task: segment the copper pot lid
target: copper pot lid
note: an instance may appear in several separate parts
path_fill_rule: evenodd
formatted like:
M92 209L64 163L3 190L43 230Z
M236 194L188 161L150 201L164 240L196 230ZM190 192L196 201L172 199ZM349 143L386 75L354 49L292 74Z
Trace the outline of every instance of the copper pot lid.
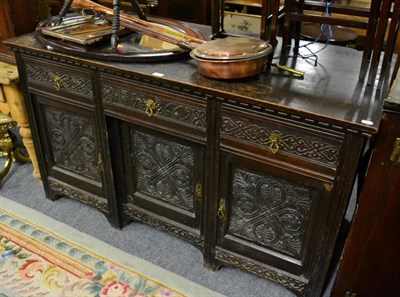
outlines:
M267 42L263 40L259 39L235 37L227 37L227 38L212 40L199 45L193 50L193 54L198 57L204 59L229 60L234 60L247 59L253 57L258 57L269 54L272 50L272 46Z

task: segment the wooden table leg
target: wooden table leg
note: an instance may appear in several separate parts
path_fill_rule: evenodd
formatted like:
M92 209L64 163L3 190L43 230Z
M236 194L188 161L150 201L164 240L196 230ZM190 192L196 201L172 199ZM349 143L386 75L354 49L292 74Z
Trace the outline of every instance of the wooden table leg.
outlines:
M25 146L31 159L33 166L33 176L39 180L41 178L33 142L25 105L22 94L17 83L11 83L7 85L3 84L2 86L9 108L12 119L17 122L20 128L20 134L22 138L23 143Z

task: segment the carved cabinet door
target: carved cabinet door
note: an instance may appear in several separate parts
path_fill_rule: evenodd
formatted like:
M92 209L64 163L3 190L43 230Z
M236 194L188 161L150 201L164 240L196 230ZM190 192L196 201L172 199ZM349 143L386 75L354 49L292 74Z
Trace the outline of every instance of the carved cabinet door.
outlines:
M218 231L215 255L217 260L222 265L245 267L252 272L266 278L282 284L299 293L303 290L308 281L314 267L312 263L316 258L318 245L322 243L328 204L329 194L324 188L324 182L292 172L279 165L272 165L253 160L228 152L223 152L221 156L222 166L220 180L221 184L217 209Z
M125 123L122 127L123 150L127 191L126 200L124 204L124 213L131 219L149 224L158 227L192 243L198 246L202 246L201 227L203 191L203 162L204 146L181 138L131 124Z
M33 93L30 93L34 108L36 123L38 130L39 142L44 160L41 170L45 171L44 176L45 189L47 190L49 198L54 199L58 196L66 196L71 197L91 205L97 208L105 213L109 212L105 191L104 180L103 160L99 140L98 130L96 126L95 112L89 109L79 108L72 105L63 103L46 96Z

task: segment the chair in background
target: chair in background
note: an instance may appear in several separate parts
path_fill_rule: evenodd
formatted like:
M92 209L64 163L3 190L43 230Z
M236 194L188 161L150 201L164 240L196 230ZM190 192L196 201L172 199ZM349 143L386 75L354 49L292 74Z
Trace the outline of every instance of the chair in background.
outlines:
M381 86L387 75L388 66L392 59L397 39L400 15L400 1L392 0L372 0L367 33L367 41L364 49L359 76L360 80L365 80L367 73L368 75L367 81L368 85L373 85L377 77L379 77L379 82L378 86ZM380 62L383 51L383 58L381 64ZM379 64L381 67L379 73L378 72Z
M285 0L285 11L284 26L282 36L282 52L285 56L291 47L291 40L294 39L294 45L293 52L297 54L299 46L301 27L301 22L307 22L331 25L336 25L345 27L362 29L366 30L366 35L364 45L359 77L360 80L365 80L368 73L367 85L373 85L376 79L379 78L379 82L378 87L381 87L386 74L389 69L387 67L392 59L398 34L400 13L400 1L392 0L372 0L369 8L352 7L348 6L331 4L329 6L329 11L334 15L316 15L305 12L308 11L319 11L323 12L326 1L321 2L300 0Z
M297 53L299 46L302 22L306 22L320 24L324 24L336 26L340 26L350 28L367 29L368 25L369 9L367 8L349 6L333 4L329 1L329 12L332 14L326 14L326 9L327 1L316 1L294 0L285 0L285 13L283 30L282 35L282 51L286 54L291 47L291 40L294 39L294 46L293 51ZM310 12L320 12L320 15Z

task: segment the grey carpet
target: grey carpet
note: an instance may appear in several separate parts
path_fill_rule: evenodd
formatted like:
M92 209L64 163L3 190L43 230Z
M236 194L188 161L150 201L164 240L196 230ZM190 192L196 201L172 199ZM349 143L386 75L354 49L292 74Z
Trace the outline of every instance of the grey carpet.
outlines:
M217 271L211 271L203 267L202 253L196 248L182 240L143 224L135 223L129 224L121 230L111 227L105 216L95 209L72 199L62 198L54 202L46 199L41 182L32 177L32 164L13 164L10 172L6 177L0 190L0 195L45 214L90 235L106 242L111 245L155 264L204 286L230 297L238 296L255 297L287 297L295 295L281 286L237 269L223 267ZM332 283L332 276L331 281L324 296L328 296L329 289ZM3 161L1 159L0 167Z

